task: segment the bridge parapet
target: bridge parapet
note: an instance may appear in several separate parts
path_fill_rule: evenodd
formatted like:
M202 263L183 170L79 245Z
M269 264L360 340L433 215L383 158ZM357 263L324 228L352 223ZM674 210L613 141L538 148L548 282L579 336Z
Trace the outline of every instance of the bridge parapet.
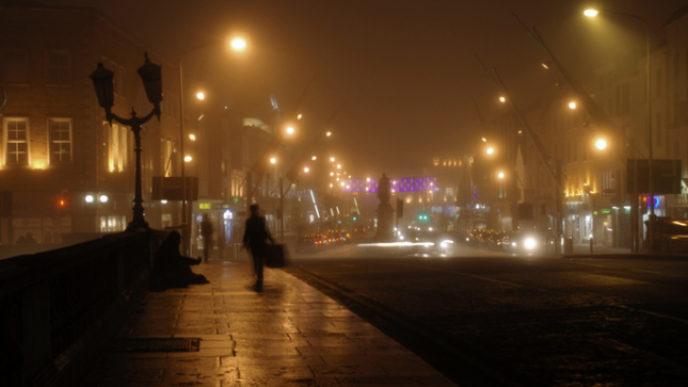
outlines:
M19 256L0 261L0 385L48 385L71 384L90 355L94 354L123 317L128 303L137 290L145 289L153 257L167 233L158 230L115 234L76 245L32 255Z

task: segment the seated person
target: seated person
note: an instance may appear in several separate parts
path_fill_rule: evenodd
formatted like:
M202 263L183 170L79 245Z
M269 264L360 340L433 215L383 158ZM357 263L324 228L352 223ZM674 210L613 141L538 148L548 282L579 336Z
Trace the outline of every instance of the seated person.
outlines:
M179 248L181 240L180 234L176 231L172 231L168 236L156 252L151 273L151 288L154 290L162 290L172 287L184 287L190 284L201 284L210 282L202 275L193 273L189 266L199 264L202 260L180 255Z

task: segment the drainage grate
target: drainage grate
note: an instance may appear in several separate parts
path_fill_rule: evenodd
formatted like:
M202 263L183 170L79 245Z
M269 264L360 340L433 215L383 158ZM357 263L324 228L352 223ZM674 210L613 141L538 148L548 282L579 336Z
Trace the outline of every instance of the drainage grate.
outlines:
M113 352L199 352L201 338L120 338L114 341Z

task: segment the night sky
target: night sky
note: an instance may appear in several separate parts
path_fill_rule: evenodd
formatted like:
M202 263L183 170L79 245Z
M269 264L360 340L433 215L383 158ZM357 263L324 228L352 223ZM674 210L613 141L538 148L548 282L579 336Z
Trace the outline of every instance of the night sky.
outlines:
M444 0L412 1L403 0L323 1L116 0L86 1L53 1L59 4L94 5L118 24L175 61L187 50L214 38L240 32L249 38L250 51L241 58L225 53L202 50L184 60L189 88L204 87L216 102L232 106L249 106L269 118L269 94L275 95L284 112L303 112L308 131L332 129L336 132L338 153L357 174L414 174L436 154L460 154L470 151L481 134L473 99L487 119L497 116L504 107L496 103L497 90L476 59L476 55L489 67L496 67L512 90L514 100L524 106L552 92L554 82L561 81L555 72L544 73L538 65L546 56L511 15L513 11L529 25L534 25L580 82L591 82L590 73L606 61L629 50L642 49L642 29L623 19L604 19L592 24L581 16L582 9L590 5L642 15L657 31L674 10L687 3L680 0L626 0L589 2L542 0L517 1L495 0L472 1ZM295 105L305 91L305 97L299 107Z

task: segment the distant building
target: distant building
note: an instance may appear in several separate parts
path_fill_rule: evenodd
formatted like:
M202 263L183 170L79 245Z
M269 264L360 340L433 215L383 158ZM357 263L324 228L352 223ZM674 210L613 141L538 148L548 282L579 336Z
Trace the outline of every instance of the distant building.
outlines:
M630 247L633 220L631 214L635 198L629 192L629 184L633 184L634 176L627 176L627 159L647 159L649 152L649 138L646 96L644 47L639 46L637 50L598 69L592 79L583 80L588 93L598 107L609 119L611 125L602 125L588 114L582 101L576 101L576 106L569 107L570 100L561 93L548 96L522 112L542 143L551 168L561 163L564 227L564 236L572 238L575 243L587 243L592 237L597 245ZM681 194L658 194L655 201L656 215L682 219L688 218L688 105L688 8L684 7L671 16L663 28L664 37L653 44L651 54L650 81L652 152L654 160L680 159L682 165ZM494 125L511 148L519 152L522 162L523 202L532 203L537 216L545 216L550 228L554 227L556 212L556 197L555 180L550 174L540 152L511 112L494 121ZM648 192L640 192L638 225L642 238L646 236L645 222L649 216ZM606 148L598 149L595 142L601 138L606 140ZM520 140L513 140L518 133ZM644 175L639 180L648 180Z

